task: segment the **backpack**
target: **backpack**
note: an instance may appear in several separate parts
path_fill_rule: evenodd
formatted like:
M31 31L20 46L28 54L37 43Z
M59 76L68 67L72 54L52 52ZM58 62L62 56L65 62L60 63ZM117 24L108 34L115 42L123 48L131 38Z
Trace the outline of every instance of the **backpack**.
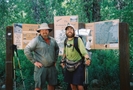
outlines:
M80 37L74 37L74 47L78 53L79 53L83 60L84 60L84 55L83 57L79 49L78 44L78 38L81 38L82 41L82 37L78 36ZM67 43L66 45L67 41L68 38L66 38L64 42L64 47L66 47Z

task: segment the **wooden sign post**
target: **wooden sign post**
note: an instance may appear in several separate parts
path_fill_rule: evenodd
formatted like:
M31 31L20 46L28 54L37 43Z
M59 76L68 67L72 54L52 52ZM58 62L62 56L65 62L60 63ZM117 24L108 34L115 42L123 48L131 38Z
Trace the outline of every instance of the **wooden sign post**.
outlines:
M6 71L6 90L13 90L13 27L12 26L8 26L6 29L6 69L5 67Z
M130 90L130 83L129 72L130 74L129 65L129 44L128 31L128 27L127 23L120 23L119 26L119 63L120 67L119 65L120 69L120 90ZM6 90L13 90L13 51L14 53L13 46L13 28L12 26L8 26L6 29L6 69L5 67L6 71ZM50 27L54 28L54 26L53 26L54 24L50 24ZM84 27L84 24L80 26L79 24L80 27ZM50 34L53 36L53 33ZM53 31L54 33L54 30Z
M128 27L127 23L120 23L119 26L119 58L120 72L120 90L130 90L130 82L129 71L130 73L129 68L129 44L128 31Z

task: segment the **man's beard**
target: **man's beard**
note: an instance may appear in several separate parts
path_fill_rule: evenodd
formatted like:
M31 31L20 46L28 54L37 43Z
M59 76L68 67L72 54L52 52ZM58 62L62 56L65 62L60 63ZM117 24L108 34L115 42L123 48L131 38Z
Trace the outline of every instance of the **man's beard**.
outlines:
M71 38L74 37L74 33L69 35L69 34L66 33L67 38Z

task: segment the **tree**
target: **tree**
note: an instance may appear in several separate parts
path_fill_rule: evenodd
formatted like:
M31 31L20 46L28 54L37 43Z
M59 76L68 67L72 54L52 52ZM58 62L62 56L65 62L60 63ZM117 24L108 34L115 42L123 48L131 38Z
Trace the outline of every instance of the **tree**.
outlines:
M130 33L129 31L130 45L130 53L131 67L133 66L133 61L132 63L133 57L133 40L132 42L133 34L133 18L133 1L131 0L0 0L0 18L1 16L0 20L0 41L3 43L0 43L0 51L1 49L0 56L1 67L0 70L0 77L5 75L4 74L5 62L6 51L5 46L6 38L5 36L6 26L10 26L14 23L26 23L39 24L43 22L49 23L54 23L54 16L61 16L78 15L80 24L81 23L85 23L101 21L107 20L118 19L122 22L127 22L129 25ZM94 51L94 55L93 57L95 60L93 64L91 69L92 75L90 79L94 78L93 75L98 76L102 71L103 69L103 73L104 73L108 72L108 74L105 81L106 81L108 77L113 80L117 78L112 78L112 76L116 75L118 79L117 74L110 73L107 70L115 72L115 68L113 68L108 65L113 62L109 60L115 59L110 56L110 55L114 56L117 61L117 55L113 54L114 52L116 53L117 51L111 51L113 50L106 51L102 50L100 51ZM31 83L33 80L32 74L33 69L32 71L33 66L30 63L24 56L23 51L19 51L20 56L22 67L26 79L27 77L26 84L30 85L30 86L26 88L32 88L34 83ZM96 73L93 71L97 70L98 68L100 72ZM97 57L103 55L106 58ZM116 63L118 63L119 62L115 62L113 67L115 67ZM104 79L104 75L101 75L101 78ZM133 73L133 68L131 68L131 73L132 71ZM18 78L18 82L22 79ZM60 81L63 80L63 76ZM106 69L105 65L106 66L108 67ZM100 64L100 66L97 65ZM97 67L94 66L96 65ZM63 75L58 75L61 76Z

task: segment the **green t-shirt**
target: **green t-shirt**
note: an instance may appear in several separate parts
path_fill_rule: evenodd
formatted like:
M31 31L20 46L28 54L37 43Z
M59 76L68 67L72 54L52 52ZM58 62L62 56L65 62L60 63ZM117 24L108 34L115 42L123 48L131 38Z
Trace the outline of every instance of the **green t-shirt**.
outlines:
M65 54L67 59L74 61L77 61L81 59L81 56L80 55L76 50L73 45L74 45L74 40L73 42L74 38L71 40L67 40L66 44L68 44L64 47L64 54ZM88 54L85 48L83 41L82 42L81 38L78 38L78 47L82 55L83 56L87 54ZM68 45L70 44L73 46L69 47L67 45Z

